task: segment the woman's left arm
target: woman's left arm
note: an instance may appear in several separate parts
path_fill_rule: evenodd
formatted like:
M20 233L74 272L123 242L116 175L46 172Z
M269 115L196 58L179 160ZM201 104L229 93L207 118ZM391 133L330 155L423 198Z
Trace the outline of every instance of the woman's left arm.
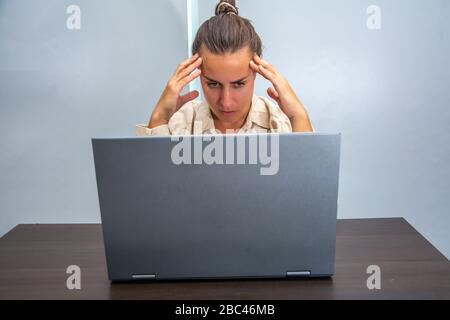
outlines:
M279 74L277 70L270 64L267 61L263 60L255 53L253 58L250 62L250 67L272 83L274 87L269 87L267 90L268 95L276 101L282 110L290 120L293 132L312 132L313 129L306 109L289 84L286 78Z

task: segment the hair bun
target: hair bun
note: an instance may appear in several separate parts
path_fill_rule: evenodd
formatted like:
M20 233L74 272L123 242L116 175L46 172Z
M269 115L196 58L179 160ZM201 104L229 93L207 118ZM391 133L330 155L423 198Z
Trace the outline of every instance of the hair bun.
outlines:
M238 15L238 9L235 5L235 1L233 0L230 0L226 1L220 1L217 5L215 11L216 16L221 14L225 14L229 13L233 14Z

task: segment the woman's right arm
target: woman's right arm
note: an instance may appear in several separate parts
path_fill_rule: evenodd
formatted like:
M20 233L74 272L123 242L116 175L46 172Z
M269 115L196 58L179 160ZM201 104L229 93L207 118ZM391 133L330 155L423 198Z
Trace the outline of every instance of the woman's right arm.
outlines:
M198 97L198 91L191 91L181 96L180 93L184 86L199 76L202 73L200 69L194 72L195 69L200 67L202 60L197 53L195 55L179 64L175 72L167 84L158 102L153 111L148 124L147 128L154 128L159 126L168 124L169 120L175 112L179 110L184 104Z

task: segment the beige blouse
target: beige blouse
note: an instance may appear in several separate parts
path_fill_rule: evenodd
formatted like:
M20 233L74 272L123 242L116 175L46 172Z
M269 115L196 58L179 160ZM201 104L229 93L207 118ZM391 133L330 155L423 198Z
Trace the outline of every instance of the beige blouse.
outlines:
M191 101L183 105L169 120L168 124L162 125L152 128L148 128L146 124L140 124L136 125L136 135L141 136L166 135L180 135L203 134L222 134L219 130L215 129L214 121L208 104L205 100L201 102L195 101ZM253 95L251 107L245 123L236 133L243 133L292 132L291 124L289 119L282 111L278 105L266 98Z

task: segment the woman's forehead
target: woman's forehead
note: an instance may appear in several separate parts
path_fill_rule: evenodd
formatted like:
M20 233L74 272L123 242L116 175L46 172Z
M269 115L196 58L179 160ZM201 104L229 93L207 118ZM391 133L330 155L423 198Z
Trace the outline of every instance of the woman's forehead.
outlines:
M208 77L218 81L222 80L233 81L249 76L251 55L248 51L241 50L234 53L228 53L219 55L209 52L201 53L202 61L201 69L203 74Z

